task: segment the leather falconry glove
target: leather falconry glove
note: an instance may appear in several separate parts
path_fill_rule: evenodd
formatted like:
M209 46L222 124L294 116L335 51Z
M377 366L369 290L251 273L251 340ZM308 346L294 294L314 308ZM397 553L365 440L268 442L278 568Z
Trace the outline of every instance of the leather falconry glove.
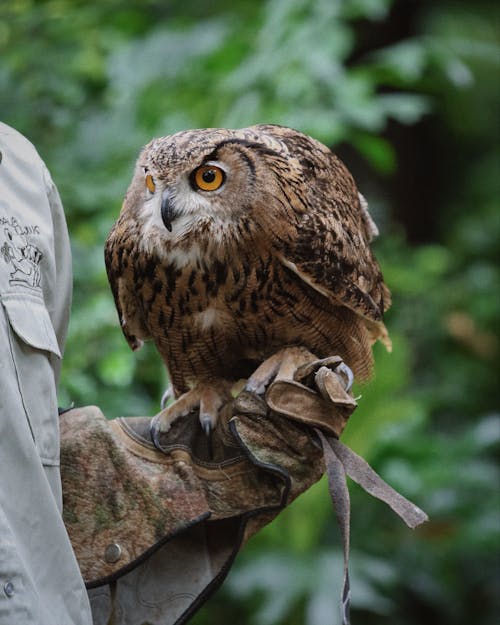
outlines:
M341 603L343 625L349 625L349 586L348 567L350 506L345 477L346 473L372 495L388 503L412 529L427 519L425 513L392 489L363 460L338 440L357 404L350 393L351 373L338 356L320 360L302 348L288 349L275 378L262 396L245 390L223 408L216 428L208 438L199 426L197 412L176 421L168 433L162 434L154 444L150 432L151 417L130 417L107 420L99 409L93 406L68 410L61 415L61 463L65 523L89 593L95 625L180 625L186 622L225 578L237 554L248 539L278 515L291 502L326 473L344 545L344 584Z

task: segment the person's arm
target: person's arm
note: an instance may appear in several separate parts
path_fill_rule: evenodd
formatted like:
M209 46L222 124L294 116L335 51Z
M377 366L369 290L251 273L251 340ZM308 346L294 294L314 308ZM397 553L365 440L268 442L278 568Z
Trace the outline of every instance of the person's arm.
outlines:
M0 624L51 625L55 624L90 625L92 619L87 593L61 516L62 502L60 471L59 424L56 389L60 357L66 333L70 303L71 269L68 238L61 204L54 186L34 146L19 133L0 122L0 313L0 433L0 562Z

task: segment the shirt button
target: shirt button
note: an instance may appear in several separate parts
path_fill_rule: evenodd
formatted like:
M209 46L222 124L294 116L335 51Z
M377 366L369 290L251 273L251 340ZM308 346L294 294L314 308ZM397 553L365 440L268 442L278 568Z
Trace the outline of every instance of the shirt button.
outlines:
M15 590L14 585L13 583L9 581L10 582L5 583L4 588L4 592L6 596L10 598L11 597L14 595Z

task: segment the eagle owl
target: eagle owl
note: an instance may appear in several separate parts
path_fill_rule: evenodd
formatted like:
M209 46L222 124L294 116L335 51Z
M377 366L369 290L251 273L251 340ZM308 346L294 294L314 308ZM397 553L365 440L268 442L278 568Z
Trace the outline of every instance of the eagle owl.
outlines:
M239 130L219 129L191 130L152 140L141 152L118 219L107 238L105 249L106 266L124 336L134 351L146 340L152 338L169 372L175 401L158 415L158 430L167 431L173 420L199 406L202 426L209 433L234 381L247 376L261 362L284 347L302 345L318 356L340 355L359 381L368 378L372 367L371 345L378 339L391 346L381 317L390 304L390 295L369 245L377 230L347 168L325 145L297 131L276 125L259 125Z

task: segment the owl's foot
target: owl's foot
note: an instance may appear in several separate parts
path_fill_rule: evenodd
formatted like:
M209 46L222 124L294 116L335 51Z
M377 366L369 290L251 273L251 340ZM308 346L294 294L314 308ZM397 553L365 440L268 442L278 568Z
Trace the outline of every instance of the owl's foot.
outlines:
M161 433L169 430L173 422L180 417L185 416L194 409L199 408L199 418L202 428L208 436L216 426L219 410L223 404L231 399L231 383L221 380L208 382L200 382L192 389L183 394L178 398L169 406L163 409L155 418L152 426L157 436Z
M286 350L281 350L265 360L252 374L248 379L245 385L244 390L260 395L264 394L267 387L277 374L283 359L283 352Z
M245 390L260 395L264 394L268 385L275 379L292 379L295 371L298 367L308 362L314 357L307 349L300 347L287 347L277 352L262 363L248 379L245 385Z

